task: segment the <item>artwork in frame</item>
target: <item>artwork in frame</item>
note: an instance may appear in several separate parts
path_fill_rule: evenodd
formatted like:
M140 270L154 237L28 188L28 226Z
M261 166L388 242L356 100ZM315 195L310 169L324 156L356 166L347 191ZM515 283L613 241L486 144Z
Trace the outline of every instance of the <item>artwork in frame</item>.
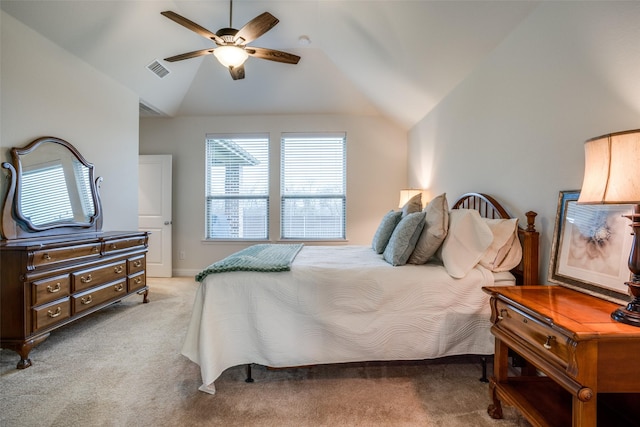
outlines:
M632 212L632 205L577 204L579 190L560 191L552 244L548 280L553 283L572 288L585 293L621 304L626 304L630 299L626 283L630 278L628 261L632 243L632 237L629 219L622 216Z

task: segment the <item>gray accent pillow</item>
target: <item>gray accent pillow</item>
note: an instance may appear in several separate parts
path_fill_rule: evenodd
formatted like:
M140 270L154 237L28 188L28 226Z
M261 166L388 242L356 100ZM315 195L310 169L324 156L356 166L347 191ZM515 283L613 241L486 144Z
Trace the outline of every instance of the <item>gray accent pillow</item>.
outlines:
M408 200L402 208L402 216L403 218L409 214L419 212L422 210L422 193L419 193Z
M425 208L426 217L425 222L425 226L417 242L414 250L408 260L408 263L415 264L425 264L436 252L443 242L448 233L449 215L449 209L445 192L431 200Z
M413 250L425 224L425 212L422 211L409 214L402 219L393 232L388 244L383 253L383 258L389 263L395 266L405 265Z
M374 235L372 243L372 247L376 253L381 254L383 253L395 228L401 219L402 213L401 211L397 211L390 210L383 218L379 226Z

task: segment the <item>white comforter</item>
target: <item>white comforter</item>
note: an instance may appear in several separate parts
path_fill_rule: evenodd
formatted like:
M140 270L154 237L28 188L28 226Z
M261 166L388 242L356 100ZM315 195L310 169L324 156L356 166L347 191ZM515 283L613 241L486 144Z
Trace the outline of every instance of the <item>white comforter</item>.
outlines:
M291 271L274 273L234 272L209 275L198 288L182 353L200 366L203 384L199 390L215 394L214 382L225 369L236 365L252 363L275 367L363 361L428 359L461 354L493 354L494 342L490 333L490 315L489 298L480 287L494 285L494 274L478 265L463 279L453 279L441 265L433 264L393 267L367 246L305 246L293 262ZM514 284L508 279L499 284Z

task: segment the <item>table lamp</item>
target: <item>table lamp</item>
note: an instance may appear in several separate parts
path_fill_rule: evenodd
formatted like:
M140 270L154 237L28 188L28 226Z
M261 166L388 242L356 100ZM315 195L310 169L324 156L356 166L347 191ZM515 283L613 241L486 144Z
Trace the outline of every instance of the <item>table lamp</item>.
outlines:
M419 189L402 189L400 191L399 208L402 208L410 199L418 194L422 193L423 190Z
M625 283L629 288L632 299L626 306L617 309L610 315L614 320L627 324L640 327L640 129L609 134L587 140L585 144L585 169L583 183L579 198L577 203L590 204L630 204L634 205L632 214L624 216L631 220L633 239L628 265L631 275L630 281Z

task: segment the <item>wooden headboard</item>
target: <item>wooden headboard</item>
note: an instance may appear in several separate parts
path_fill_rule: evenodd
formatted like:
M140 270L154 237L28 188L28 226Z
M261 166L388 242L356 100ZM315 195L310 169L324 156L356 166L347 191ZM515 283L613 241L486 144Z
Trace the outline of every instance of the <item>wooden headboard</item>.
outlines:
M539 234L535 228L535 222L536 212L530 211L525 214L527 218L527 223L526 227L519 226L518 233L521 243L523 251L522 261L519 266L511 271L516 277L516 283L520 285L536 285L540 284L538 280L539 270ZM461 196L453 205L452 209L473 209L478 211L482 217L496 219L502 219L513 218L493 197L480 193L468 193Z

